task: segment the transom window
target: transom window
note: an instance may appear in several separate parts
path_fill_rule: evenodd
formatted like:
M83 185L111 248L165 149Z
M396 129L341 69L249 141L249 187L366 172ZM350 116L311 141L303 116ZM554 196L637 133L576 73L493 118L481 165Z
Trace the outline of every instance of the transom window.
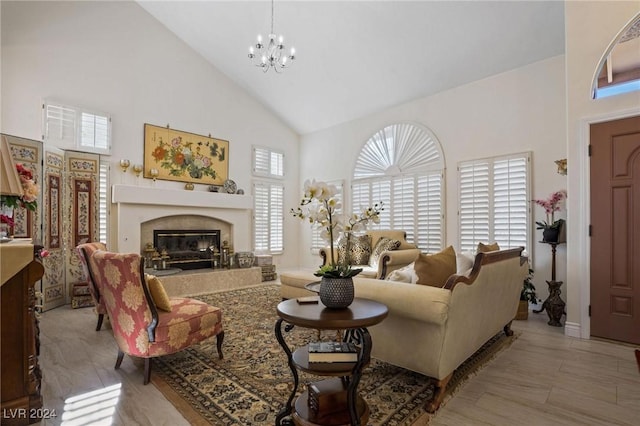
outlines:
M374 228L404 230L407 235L407 240L413 242L423 251L434 252L441 250L444 242L444 204L443 200L444 176L444 162L440 144L433 133L424 127L407 123L401 123L388 126L375 133L364 145L357 160L353 175L351 204L353 212L358 212L380 201L384 202L384 210L380 216L380 223Z

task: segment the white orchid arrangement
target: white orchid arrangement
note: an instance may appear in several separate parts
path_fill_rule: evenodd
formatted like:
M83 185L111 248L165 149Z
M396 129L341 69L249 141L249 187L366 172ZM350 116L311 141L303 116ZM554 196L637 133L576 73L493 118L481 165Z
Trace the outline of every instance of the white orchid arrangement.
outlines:
M352 269L350 263L339 264L334 257L334 241L342 232L357 232L365 229L368 222L379 223L379 215L383 208L383 202L377 203L372 207L364 208L360 214L353 214L346 216L335 213L343 207L336 197L338 191L336 186L323 182L319 182L306 180L304 184L304 195L297 209L290 209L293 216L307 221L313 226L321 228L321 238L330 243L330 263L321 267L314 275L332 277L352 277L360 273L362 269ZM306 211L302 209L306 206Z

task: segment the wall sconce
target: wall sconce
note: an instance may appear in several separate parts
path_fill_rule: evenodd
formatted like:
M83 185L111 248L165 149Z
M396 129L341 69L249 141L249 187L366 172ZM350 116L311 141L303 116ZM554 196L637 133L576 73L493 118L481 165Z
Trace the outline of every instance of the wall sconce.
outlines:
M152 168L149 170L149 174L152 178L154 182L155 182L159 174L159 173L158 169Z
M559 159L561 160L556 160L555 163L557 166L558 167L557 172L558 173L561 175L567 175L567 159Z
M135 164L132 169L136 176L137 177L139 177L141 172L143 171L143 166L139 164Z

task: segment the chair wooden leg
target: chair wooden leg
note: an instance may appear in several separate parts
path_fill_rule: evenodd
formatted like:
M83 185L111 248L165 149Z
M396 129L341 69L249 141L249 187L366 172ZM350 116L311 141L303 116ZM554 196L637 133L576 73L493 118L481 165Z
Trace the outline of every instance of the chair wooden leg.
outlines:
M119 369L123 360L124 354L125 353L120 350L118 350L118 354L117 359L115 366L115 369Z
M223 344L224 336L224 331L221 331L216 337L216 339L217 343L216 343L218 355L219 355L219 359L223 359L222 344Z
M144 380L143 384L146 385L149 383L151 374L152 364L152 359L150 358L145 358L144 375Z
M99 314L98 316L98 320L96 328L96 331L100 331L104 318L104 314Z
M443 379L439 380L435 380L435 390L434 395L431 400L427 402L425 407L426 411L430 413L434 413L438 409L441 404L443 400L446 388L454 373L452 373Z

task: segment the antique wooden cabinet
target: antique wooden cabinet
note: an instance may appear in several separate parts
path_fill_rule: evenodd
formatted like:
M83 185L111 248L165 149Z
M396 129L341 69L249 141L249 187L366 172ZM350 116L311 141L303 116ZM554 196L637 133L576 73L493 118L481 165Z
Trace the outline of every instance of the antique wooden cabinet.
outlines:
M43 402L40 390L41 384L41 373L38 363L39 340L37 319L35 313L35 283L42 278L44 271L42 264L34 258L34 245L13 241L9 243L0 244L0 275L1 279L0 298L0 367L1 371L0 406L2 417L0 423L4 425L25 425L37 422L41 417Z

